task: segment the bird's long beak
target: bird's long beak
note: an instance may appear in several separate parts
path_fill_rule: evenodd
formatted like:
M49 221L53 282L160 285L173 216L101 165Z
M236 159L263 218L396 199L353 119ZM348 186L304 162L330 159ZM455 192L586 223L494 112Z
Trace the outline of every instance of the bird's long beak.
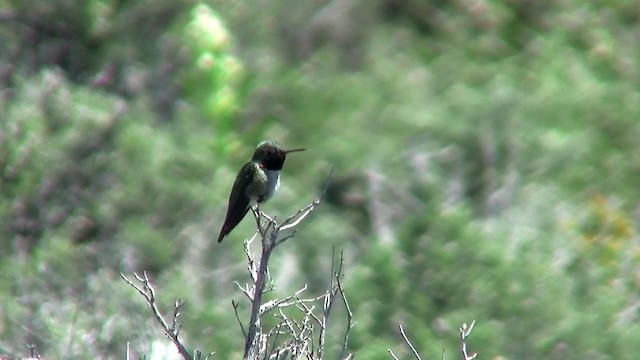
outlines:
M285 153L297 152L304 151L307 149L305 148L299 148L297 149L285 150Z

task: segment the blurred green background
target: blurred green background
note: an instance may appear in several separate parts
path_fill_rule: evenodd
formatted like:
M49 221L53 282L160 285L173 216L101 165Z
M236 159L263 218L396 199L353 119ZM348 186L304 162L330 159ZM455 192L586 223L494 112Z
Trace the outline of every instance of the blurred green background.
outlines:
M232 311L231 299L245 300L232 281L248 282L241 241L254 233L254 222L246 220L220 245L215 243L235 174L261 139L275 139L288 147L306 147L309 151L288 157L281 192L262 209L282 219L318 196L332 167L335 172L324 201L294 239L274 253L271 270L280 297L308 284L311 296L328 287L332 247L345 252L344 284L356 321L349 348L359 359L390 359L387 350L409 357L396 326L401 323L424 358L459 358L458 327L464 322L477 322L468 344L483 359L636 359L640 343L640 91L640 2L629 0L590 1L574 0L223 0L204 2L189 0L0 0L0 343L0 358L26 357L30 343L46 359L122 359L129 343L132 353L159 360L167 343L139 296L119 278L119 272L149 271L159 289L160 305L168 310L178 296L186 300L183 335L188 346L217 353L219 359L240 357L244 343ZM331 331L328 358L334 358L342 330ZM344 314L337 309L332 322L341 330ZM240 313L249 318L245 302Z

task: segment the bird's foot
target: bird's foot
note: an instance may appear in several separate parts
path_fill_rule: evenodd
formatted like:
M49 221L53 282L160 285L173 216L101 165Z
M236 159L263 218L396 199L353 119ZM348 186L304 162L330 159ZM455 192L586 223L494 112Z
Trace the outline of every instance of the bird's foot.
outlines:
M252 205L251 209L255 217L258 219L264 218L266 221L268 226L270 224L274 226L276 225L275 218L270 217L265 213L259 210L259 206L257 204L253 206Z

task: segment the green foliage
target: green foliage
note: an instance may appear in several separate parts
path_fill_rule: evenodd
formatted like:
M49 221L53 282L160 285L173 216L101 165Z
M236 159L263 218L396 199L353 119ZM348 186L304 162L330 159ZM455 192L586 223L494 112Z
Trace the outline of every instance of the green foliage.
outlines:
M25 344L34 343L44 357L72 359L122 357L128 341L139 354L148 354L161 335L139 297L119 279L118 272L149 270L158 286L161 306L167 310L178 296L186 300L184 334L190 346L217 353L220 358L237 357L243 343L230 303L241 296L232 281L246 282L241 241L254 227L247 219L226 243L213 245L234 175L259 140L270 137L309 150L286 160L281 192L262 209L280 217L294 211L324 187L328 169L334 168L332 194L291 242L274 256L275 296L286 295L308 283L313 294L323 290L329 279L331 247L346 250L345 287L356 321L349 349L360 359L389 359L386 349L410 357L396 329L402 323L424 358L457 357L460 324L477 320L468 345L483 358L634 358L640 337L637 312L638 272L637 200L640 195L640 128L638 18L634 1L419 1L272 1L256 7L253 1L89 1L78 7L65 0L48 1L0 1L0 108L0 295L0 357L23 357Z
M193 105L199 108L205 118L209 119L215 123L219 139L227 139L233 131L233 122L242 103L239 94L243 68L239 60L231 54L230 43L230 35L218 14L210 7L202 3L195 6L191 11L187 24L183 26L183 32L180 36L184 41L190 63L183 71L183 85L186 94L192 101ZM219 146L224 146L224 142L220 142Z

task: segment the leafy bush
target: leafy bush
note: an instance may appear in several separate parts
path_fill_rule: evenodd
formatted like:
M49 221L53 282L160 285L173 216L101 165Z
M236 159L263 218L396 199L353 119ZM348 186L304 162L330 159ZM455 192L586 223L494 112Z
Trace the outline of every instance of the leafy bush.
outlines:
M0 308L0 352L3 357L25 354L25 344L33 343L45 358L121 357L128 341L141 354L150 354L157 335L131 292L115 274L146 269L164 287L164 303L180 297L187 299L185 335L205 349L215 349L221 357L237 353L243 344L229 329L237 324L228 304L238 295L231 282L242 279L240 238L252 233L254 224L244 221L228 244L213 246L234 175L257 142L265 137L309 149L303 156L287 158L281 192L263 210L270 214L288 213L325 184L326 174L334 167L331 195L286 254L273 258L275 278L281 281L273 296L282 296L308 283L311 289L325 289L332 246L346 250L345 286L356 320L350 350L362 358L388 358L385 349L401 343L395 325L403 322L424 357L452 356L459 343L457 328L462 321L477 320L470 346L486 358L633 358L640 336L637 320L637 206L639 174L640 103L637 98L640 23L633 2L523 1L312 1L277 0L258 8L252 1L219 1L212 5L182 1L92 1L73 7L65 0L45 2L0 1L0 89L3 114L0 124L0 291L6 300Z

